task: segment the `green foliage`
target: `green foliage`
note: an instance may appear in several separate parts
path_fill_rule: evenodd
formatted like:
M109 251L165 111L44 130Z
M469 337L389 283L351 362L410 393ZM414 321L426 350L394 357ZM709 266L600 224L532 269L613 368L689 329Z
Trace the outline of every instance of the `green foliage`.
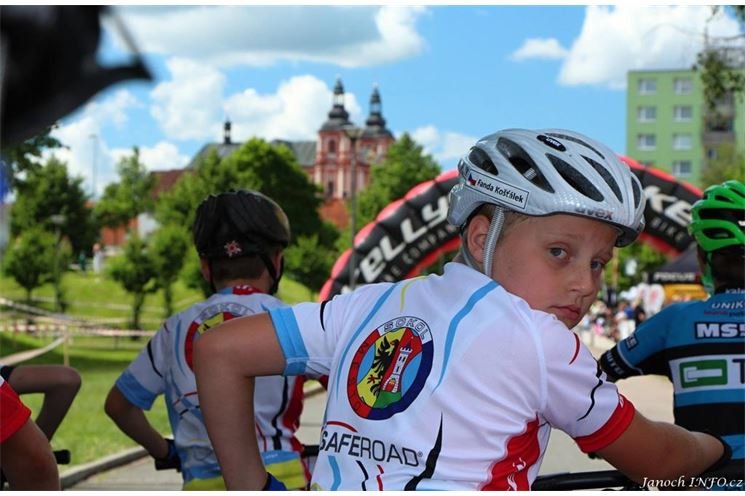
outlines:
M290 276L317 292L328 278L336 258L336 252L325 249L319 243L317 234L312 236L304 236L297 239L297 243L290 247L285 252L286 267L292 267L286 273Z
M362 227L374 219L381 210L391 202L402 197L415 185L438 176L442 170L430 154L424 154L422 146L416 143L408 133L404 133L397 141L390 146L386 159L382 162L372 166L370 172L370 185L357 196L357 221L358 227Z
M30 174L37 173L42 166L40 162L43 150L50 149L59 148L63 146L57 139L50 136L50 133L53 127L49 127L38 135L18 144L10 145L0 144L0 149L4 158L9 165L11 170L9 175L13 188L19 191L23 190L25 182L18 174L22 173Z
M208 281L202 276L200 260L197 253L194 249L190 249L187 253L182 271L181 272L181 279L186 286L200 291L204 298L209 297L213 291Z
M18 188L16 200L11 209L10 220L11 235L16 236L34 226L39 226L46 231L53 232L59 227L52 222L52 216L57 215L65 216L63 222L59 228L63 236L68 238L75 254L82 250L89 251L96 236L96 227L92 219L90 211L86 206L87 197L82 188L82 178L69 178L66 164L52 156L44 166L28 170L23 186Z
M745 183L745 153L738 151L733 143L722 143L716 147L716 158L707 161L701 173L701 185L705 188L714 184L719 184L727 180L735 179Z
M134 146L132 155L122 157L117 165L119 183L110 183L105 189L100 201L95 205L94 212L96 217L103 226L116 227L127 224L129 220L134 218L141 213L152 211L154 204L152 196L152 191L155 185L155 178L148 171L145 165L140 161L138 148Z
M32 226L12 241L4 257L3 264L4 273L14 278L17 283L26 290L26 301L30 303L32 291L46 282L51 281L54 275L55 253L56 239L54 235L45 231L40 226Z
M182 267L189 245L189 238L183 227L176 225L170 225L159 228L150 238L150 251L155 272L155 278L158 288L163 289L165 313L165 319L173 313L173 297L172 286L177 278Z
M643 243L637 241L628 246L616 249L617 266L611 261L606 266L604 277L607 284L612 287L614 269L618 271L618 290L623 291L643 281L644 273L650 274L659 267L668 261L666 256L653 248ZM624 269L628 260L633 258L637 264L637 269L635 274L631 276L626 275Z
M155 266L146 243L133 233L124 247L123 253L107 261L107 272L110 277L121 284L124 289L133 296L132 315L130 325L132 329L141 329L140 322L140 315L146 294L154 292L157 288Z
M719 102L731 95L745 97L745 56L743 55L742 44L745 35L741 35L727 38L714 38L705 33L706 47L698 54L694 69L700 71L700 76L704 87L703 92L706 105L709 110L714 110ZM740 25L741 34L745 23L745 5L728 6L734 14ZM721 10L722 6L714 5L712 9L711 21Z

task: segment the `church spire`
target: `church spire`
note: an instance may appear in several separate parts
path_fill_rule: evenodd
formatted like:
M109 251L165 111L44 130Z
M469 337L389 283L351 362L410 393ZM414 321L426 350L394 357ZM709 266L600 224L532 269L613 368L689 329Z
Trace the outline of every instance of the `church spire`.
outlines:
M369 115L366 121L366 125L364 134L367 136L377 136L386 135L392 137L392 133L386 128L386 121L383 117L382 112L382 104L380 95L377 84L375 84L370 98L370 106Z
M340 77L337 76L337 78L333 94L333 104L331 109L328 114L328 119L322 126L321 130L330 130L351 125L349 119L349 115L344 106L344 89Z

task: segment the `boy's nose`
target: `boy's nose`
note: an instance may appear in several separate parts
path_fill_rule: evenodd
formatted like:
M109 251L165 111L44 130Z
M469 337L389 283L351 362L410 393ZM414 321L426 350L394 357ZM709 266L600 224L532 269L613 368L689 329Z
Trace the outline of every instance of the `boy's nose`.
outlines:
M571 282L571 289L580 293L581 294L588 294L592 292L596 289L596 277L592 270L576 268L570 272Z

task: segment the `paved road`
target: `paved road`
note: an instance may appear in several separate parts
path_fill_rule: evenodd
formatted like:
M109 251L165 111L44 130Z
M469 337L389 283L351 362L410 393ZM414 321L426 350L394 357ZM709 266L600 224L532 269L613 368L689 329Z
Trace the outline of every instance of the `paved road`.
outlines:
M179 474L172 471L155 472L151 458L144 458L126 466L96 475L72 487L73 490L181 490L181 481ZM650 419L672 421L672 387L666 378L656 376L630 378L620 382L619 387L622 393L634 403L638 410ZM577 448L576 444L563 432L554 429L541 469L542 474L572 471L603 470L611 468L606 462L599 460L591 460ZM306 444L317 444L319 435L326 395L321 394L306 400L298 438ZM587 343L596 356L611 344L608 340L597 338L593 343Z

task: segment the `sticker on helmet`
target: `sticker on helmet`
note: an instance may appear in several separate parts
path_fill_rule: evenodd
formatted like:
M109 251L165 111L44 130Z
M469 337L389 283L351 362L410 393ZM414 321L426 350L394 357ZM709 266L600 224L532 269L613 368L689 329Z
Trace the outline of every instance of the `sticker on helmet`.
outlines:
M563 152L566 151L566 147L560 142L554 138L544 135L538 135L537 139L555 150Z

